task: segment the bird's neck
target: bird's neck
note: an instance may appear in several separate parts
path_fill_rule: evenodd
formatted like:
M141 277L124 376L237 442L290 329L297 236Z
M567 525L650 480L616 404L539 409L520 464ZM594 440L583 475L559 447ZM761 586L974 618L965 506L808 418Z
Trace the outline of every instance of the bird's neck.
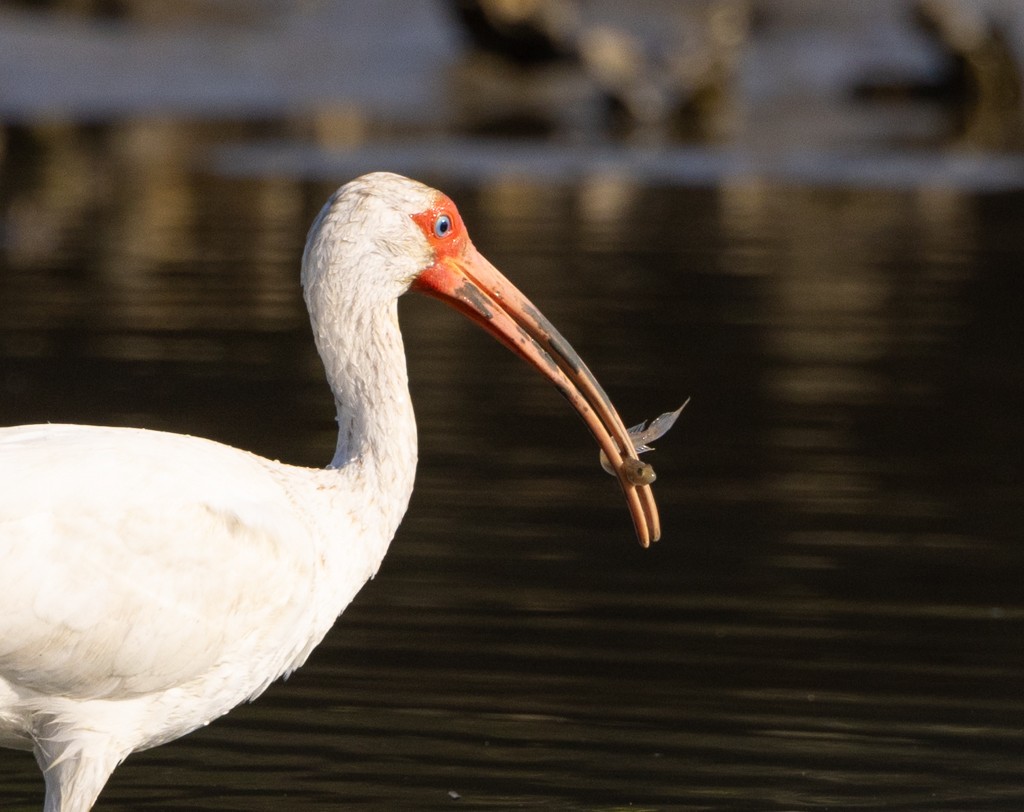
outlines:
M398 324L396 303L392 301L389 306L362 312L344 324L344 329L323 329L314 321L317 343L336 403L338 428L337 446L330 468L337 470L348 492L357 494L361 524L380 539L382 557L404 514L412 492L417 460L417 438L415 420L409 391L404 348Z

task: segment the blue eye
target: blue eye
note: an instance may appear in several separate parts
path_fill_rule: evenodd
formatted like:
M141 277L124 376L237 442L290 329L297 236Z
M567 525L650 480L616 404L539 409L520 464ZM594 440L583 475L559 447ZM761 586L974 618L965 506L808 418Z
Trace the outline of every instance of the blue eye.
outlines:
M445 214L441 214L436 219L434 223L434 233L437 238L443 238L449 235L452 229L452 221L449 215Z

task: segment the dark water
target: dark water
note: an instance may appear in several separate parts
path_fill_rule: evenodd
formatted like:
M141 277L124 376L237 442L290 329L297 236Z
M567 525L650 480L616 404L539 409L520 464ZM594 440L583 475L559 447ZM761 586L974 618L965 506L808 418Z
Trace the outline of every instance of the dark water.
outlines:
M1021 193L804 186L752 180L697 187L635 185L613 174L570 184L426 176L456 197L478 247L521 286L576 345L632 423L693 400L655 455L665 540L648 551L638 548L614 482L601 473L588 435L558 395L485 335L431 301L404 301L402 312L421 436L421 467L410 512L382 568L304 668L251 705L180 741L130 758L109 783L98 809L874 809L1015 810L1024 807L1024 476ZM331 404L312 345L296 279L307 224L340 177L330 183L289 177L223 177L182 162L133 160L131 131L11 131L0 178L0 425L48 420L136 425L205 435L291 462L324 465L333 451ZM42 783L28 753L1 752L2 809L34 809L41 803Z

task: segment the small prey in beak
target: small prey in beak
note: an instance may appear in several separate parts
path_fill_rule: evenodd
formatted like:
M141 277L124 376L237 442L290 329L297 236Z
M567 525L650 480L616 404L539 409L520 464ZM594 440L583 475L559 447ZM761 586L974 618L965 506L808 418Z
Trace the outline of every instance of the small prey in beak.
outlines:
M652 420L649 425L645 421L628 429L627 433L638 455L653 450L648 444L658 439L670 430L683 410L689 402L689 397L676 411L664 413ZM626 477L635 484L650 484L655 481L656 475L652 466L639 460L628 459L623 462ZM599 454L600 464L605 471L614 476L615 472L605 454L602 450Z

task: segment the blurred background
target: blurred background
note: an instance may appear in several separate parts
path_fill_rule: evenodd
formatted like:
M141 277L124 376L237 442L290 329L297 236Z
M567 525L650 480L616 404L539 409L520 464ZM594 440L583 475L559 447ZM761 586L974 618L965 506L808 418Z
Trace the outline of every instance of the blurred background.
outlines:
M38 2L0 2L0 425L52 421L142 426L206 436L293 463L324 466L334 450L333 409L303 308L297 270L307 227L333 188L366 170L394 170L443 188L457 201L477 246L541 306L593 368L630 425L693 400L654 454L665 539L646 552L635 545L627 513L586 432L559 396L477 329L430 301L401 302L421 442L418 490L384 565L301 672L209 728L128 761L110 782L98 809L872 809L1019 810L1024 804L1024 466L1022 460L1024 249L1024 8L1014 0L812 2L797 0L298 0L78 0ZM0 807L37 810L43 787L30 753L1 752Z

